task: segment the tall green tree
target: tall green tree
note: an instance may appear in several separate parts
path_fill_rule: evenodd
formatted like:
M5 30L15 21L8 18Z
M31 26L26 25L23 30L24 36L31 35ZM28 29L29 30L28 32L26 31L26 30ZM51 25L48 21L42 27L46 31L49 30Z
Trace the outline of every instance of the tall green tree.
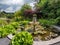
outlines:
M36 4L36 8L43 13L43 18L47 18L48 16L49 19L53 18L54 19L60 16L60 0L41 0L40 2Z

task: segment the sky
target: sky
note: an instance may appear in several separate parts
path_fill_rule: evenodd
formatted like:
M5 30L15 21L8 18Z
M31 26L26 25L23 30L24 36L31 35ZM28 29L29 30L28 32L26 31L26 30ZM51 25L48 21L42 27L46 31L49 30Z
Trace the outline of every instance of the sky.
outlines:
M3 10L7 12L14 12L21 8L22 6L23 5L27 3L28 3L33 7L34 6L33 3L35 1L29 0L0 0L0 11L4 11Z

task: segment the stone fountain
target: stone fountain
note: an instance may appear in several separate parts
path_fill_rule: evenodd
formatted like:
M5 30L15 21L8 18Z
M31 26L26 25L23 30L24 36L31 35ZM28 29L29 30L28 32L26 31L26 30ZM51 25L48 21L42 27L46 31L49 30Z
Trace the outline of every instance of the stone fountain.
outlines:
M37 15L35 14L34 13L32 22L29 22L29 24L33 26L34 33L36 30L36 25L39 25L39 22L37 22Z
M30 24L27 26L28 27L24 29L29 30L29 27L33 32L37 32L38 31L40 33L44 33L42 32L46 33L46 32L42 30L44 30L44 26L43 28L37 20L37 15L35 14L34 13L32 21L28 23Z
M58 36L59 35L51 31L50 32L48 28L48 30L44 29L44 27L40 25L40 24L37 20L37 16L34 12L33 17L33 18L31 22L29 22L29 23L26 27L25 25L25 30L29 31L27 30L29 30L30 34L31 32L33 37L35 40L45 40L43 41L48 40L49 40L54 38ZM36 1L35 5L37 2L40 2L36 0ZM33 11L35 11L35 8L33 8ZM51 29L50 28L50 30L51 30Z
M44 27L40 25L40 24L37 20L37 15L35 14L34 13L32 21L30 22L29 23L26 27L26 28L24 29L28 31L29 29L29 31L33 36L35 41L36 40L49 40L53 38L51 37L57 37L58 35L53 32L49 31L45 29L44 28Z

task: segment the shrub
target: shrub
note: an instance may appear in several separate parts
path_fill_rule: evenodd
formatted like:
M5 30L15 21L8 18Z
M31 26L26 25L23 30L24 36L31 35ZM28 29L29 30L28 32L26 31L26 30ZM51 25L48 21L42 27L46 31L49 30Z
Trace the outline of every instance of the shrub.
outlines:
M60 25L60 17L57 17L56 20L56 24L59 25Z
M16 29L20 26L19 22L15 22L11 23L12 26Z
M35 6L37 11L38 13L38 11L42 13L43 14L39 14L42 15L42 18L47 19L52 19L50 18L54 19L60 16L60 7L59 9L60 5L59 7L60 3L60 0L55 1L57 0L38 0L41 2L38 2Z
M13 26L11 25L7 25L0 27L0 37L5 37L9 34L11 33L15 33L15 30Z
M7 21L1 20L0 21L0 26L8 24Z
M20 22L20 23L24 26L28 24L30 22L25 20Z
M40 19L39 21L42 26L47 27L45 26L50 26L56 24L56 20L52 19L49 20L45 19Z
M33 41L31 34L27 32L21 31L23 32L20 32L14 36L14 37L11 42L11 45L32 45Z
M23 19L23 17L19 16L21 17L17 17L13 20L17 22L24 20Z

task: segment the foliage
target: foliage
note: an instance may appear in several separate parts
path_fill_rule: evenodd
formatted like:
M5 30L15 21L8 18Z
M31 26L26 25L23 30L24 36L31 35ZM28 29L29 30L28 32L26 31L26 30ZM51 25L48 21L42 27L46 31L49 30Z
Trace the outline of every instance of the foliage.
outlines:
M14 21L18 22L24 20L24 18L20 16L21 17L15 17Z
M16 22L10 22L10 24L1 26L0 29L0 35L1 37L5 37L9 34L12 33L16 33L14 32L18 29L16 28L19 28L21 24L22 25L24 26L28 24L30 22L25 20L24 21Z
M28 24L30 22L26 20L23 21L21 21L20 24L22 24L24 26Z
M43 8L47 2L47 0L40 0L35 6L38 11L40 11L42 8L43 10Z
M19 33L15 35L11 42L11 45L32 45L33 44L33 40L31 34L27 32L23 31L24 32L19 32Z
M14 14L10 13L12 14L6 14L6 16L9 20L10 19L14 18Z
M44 27L53 25L57 23L55 19L48 20L46 19L40 19L39 21L41 25L45 26Z
M13 26L11 25L8 25L0 27L0 35L1 37L5 37L9 34L11 33L15 33L15 30Z
M0 21L0 26L8 24L7 21L1 20Z
M5 17L6 14L5 13L7 12L3 11L1 12L0 13L0 17Z
M11 25L16 29L20 26L19 22L13 22L9 25Z
M42 15L42 17L44 20L39 20L41 21L39 22L43 25L51 25L56 24L60 25L60 19L59 21L60 13L60 0L39 0L41 1L36 4L36 9L37 11L41 11ZM49 19L47 20L44 19Z
M60 16L60 0L40 0L42 1L38 3L36 7L38 10L39 8L39 12L40 10L43 14L43 18L48 18L49 19L53 18L54 19Z
M0 27L0 37L6 37L8 34L12 33L13 35L16 31L16 29L20 26L18 22L13 22L7 25L4 25Z
M25 19L23 18L25 14L24 13L25 10L30 10L31 8L31 6L27 4L24 4L20 10L16 11L14 15L16 17L14 18L19 17L23 17L20 19Z
M60 25L60 17L57 17L56 20L57 23L55 24Z
M0 13L0 17L12 19L14 17L14 13L8 13L4 11L1 11Z

